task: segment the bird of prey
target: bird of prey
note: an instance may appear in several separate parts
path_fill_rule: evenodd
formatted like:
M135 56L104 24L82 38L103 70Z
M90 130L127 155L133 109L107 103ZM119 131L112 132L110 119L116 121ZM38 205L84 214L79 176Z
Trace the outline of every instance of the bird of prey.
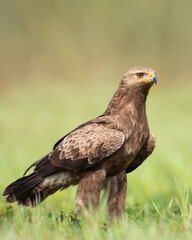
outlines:
M26 171L23 177L10 184L4 191L4 195L8 195L6 201L10 203L15 202L22 205L34 207L50 195L59 190L63 190L72 185L78 185L75 202L77 211L84 206L88 208L91 205L94 209L98 207L100 193L103 188L108 192L108 201L109 215L112 217L117 217L123 213L124 209L127 186L127 178L126 174L136 169L153 151L155 147L155 136L149 132L149 128L146 113L146 101L149 90L157 81L154 69L141 67L135 67L126 73L122 78L118 88L111 100L105 112L101 115L79 126L61 139L55 144L53 150L45 156L31 165ZM24 176L31 167L35 167L33 171L30 175Z

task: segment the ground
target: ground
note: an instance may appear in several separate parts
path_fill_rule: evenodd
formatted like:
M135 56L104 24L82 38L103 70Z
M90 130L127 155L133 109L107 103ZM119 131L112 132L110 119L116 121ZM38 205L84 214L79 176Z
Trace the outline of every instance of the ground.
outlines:
M24 86L5 88L0 95L0 130L1 148L0 201L0 239L61 239L61 235L65 239L156 239L192 239L192 206L191 169L192 150L191 145L192 100L190 82L183 87L179 82L168 85L164 84L155 86L150 91L147 103L147 108L150 130L156 135L157 141L155 152L149 157L145 163L132 173L128 175L128 188L126 202L126 212L122 219L111 222L108 218L105 210L106 200L103 194L100 208L95 214L85 211L80 215L76 216L74 212L74 202L76 187L72 187L49 198L39 206L33 209L4 203L2 192L7 185L22 175L28 166L51 150L54 143L67 132L83 122L99 115L104 111L116 87L115 85L109 86L100 83L94 86L90 83L86 86L68 85L61 83L57 86L38 86L38 83ZM90 91L94 87L94 92Z

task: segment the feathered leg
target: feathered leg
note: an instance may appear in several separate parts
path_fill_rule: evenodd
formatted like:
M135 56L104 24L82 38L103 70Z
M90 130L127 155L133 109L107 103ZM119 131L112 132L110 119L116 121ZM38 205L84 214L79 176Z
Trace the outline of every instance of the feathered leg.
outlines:
M75 205L76 203L76 210L79 211L81 210L82 206L89 208L90 204L95 210L98 206L99 202L100 193L103 187L104 180L106 176L106 173L104 169L88 173L84 178L80 180L76 196Z
M108 202L109 214L111 218L117 217L120 217L124 212L125 205L125 201L127 188L127 180L126 171L122 171L122 172L115 176L108 178L106 188L107 192L108 190L109 192Z

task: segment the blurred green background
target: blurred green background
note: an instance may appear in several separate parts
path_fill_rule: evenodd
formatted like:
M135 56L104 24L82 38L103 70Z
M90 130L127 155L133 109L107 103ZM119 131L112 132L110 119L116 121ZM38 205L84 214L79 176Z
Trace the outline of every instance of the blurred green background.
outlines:
M140 167L128 176L128 185L127 204L141 202L144 206L149 200L165 199L168 203L177 190L175 179L191 188L192 149L191 145L192 103L191 62L192 54L192 32L191 27L192 17L191 13L192 1L188 0L180 1L166 0L152 1L133 0L127 1L99 0L95 1L89 0L78 1L74 0L18 1L0 1L0 149L1 166L0 183L1 195L4 188L12 181L21 176L28 166L51 150L55 142L65 134L83 122L99 115L104 111L117 86L122 75L134 66L149 66L156 70L158 81L158 85L152 88L148 97L147 108L149 122L151 130L157 137L157 144L154 154ZM69 199L73 201L75 188L71 188L50 198Z
M178 79L184 81L189 79L188 69L190 69L191 65L192 52L191 13L192 4L190 0L178 1L171 0L169 1L163 0L155 1L149 0L145 1L139 0L123 0L119 1L109 0L102 1L84 0L83 1L73 0L69 1L65 0L28 1L22 0L15 1L11 0L5 1L0 0L0 26L1 32L0 43L1 47L0 52L0 76L1 82L6 85L11 82L17 85L29 83L34 84L62 81L63 84L67 82L91 82L98 81L111 83L118 80L122 74L132 67L140 65L149 66L153 67L157 72L161 83L173 82Z

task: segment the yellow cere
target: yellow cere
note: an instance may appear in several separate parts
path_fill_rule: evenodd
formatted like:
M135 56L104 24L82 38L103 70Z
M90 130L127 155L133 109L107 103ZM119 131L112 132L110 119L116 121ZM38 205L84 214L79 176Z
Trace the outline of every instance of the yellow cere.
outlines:
M151 81L153 76L154 76L154 73L150 73L149 76L150 78L143 79L140 81L146 82L150 82Z
M149 77L150 76L151 79L154 75L154 73L150 73Z

